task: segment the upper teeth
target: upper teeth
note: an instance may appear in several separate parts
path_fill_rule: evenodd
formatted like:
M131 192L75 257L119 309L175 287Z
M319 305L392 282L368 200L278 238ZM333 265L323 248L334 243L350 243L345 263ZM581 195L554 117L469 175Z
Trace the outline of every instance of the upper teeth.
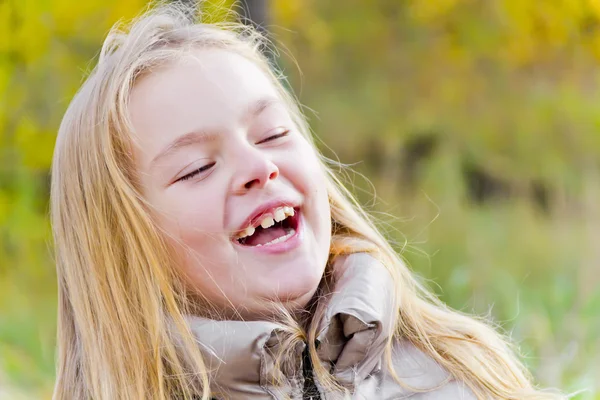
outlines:
M288 206L284 206L276 209L271 213L263 215L262 219L256 223L256 226L260 225L264 229L268 228L272 226L277 222L283 221L285 219L289 216L294 216L294 209ZM239 239L253 235L255 231L255 226L251 225L242 231L237 235L237 239Z

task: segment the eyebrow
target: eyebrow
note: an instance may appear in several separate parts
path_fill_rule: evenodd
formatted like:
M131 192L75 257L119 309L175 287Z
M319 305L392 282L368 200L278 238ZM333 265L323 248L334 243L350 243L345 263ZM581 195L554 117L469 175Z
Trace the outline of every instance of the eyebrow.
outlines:
M219 135L216 131L199 130L195 130L179 136L159 152L151 161L151 165L154 165L158 160L167 156L173 153L180 148L188 146L192 144L205 143L215 141ZM267 97L258 100L250 104L244 113L242 119L245 122L252 118L256 117L264 111L265 109L274 104L281 103L280 99L273 97Z

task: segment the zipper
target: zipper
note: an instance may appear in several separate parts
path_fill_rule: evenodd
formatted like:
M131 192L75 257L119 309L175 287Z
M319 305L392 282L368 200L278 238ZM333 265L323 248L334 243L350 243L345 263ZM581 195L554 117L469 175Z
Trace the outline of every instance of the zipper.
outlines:
M307 343L303 351L302 356L303 361L302 364L302 371L304 380L303 391L303 400L322 400L318 387L316 385L314 377L314 371L311 356L310 358L309 347Z

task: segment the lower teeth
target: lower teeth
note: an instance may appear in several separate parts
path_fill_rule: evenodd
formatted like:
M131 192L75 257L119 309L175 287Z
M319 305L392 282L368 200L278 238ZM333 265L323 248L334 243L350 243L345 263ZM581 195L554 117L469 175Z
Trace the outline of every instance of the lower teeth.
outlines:
M293 236L296 232L295 229L291 229L286 235L282 236L271 241L263 244L258 244L253 247L258 247L263 246L270 245L282 242L288 239Z

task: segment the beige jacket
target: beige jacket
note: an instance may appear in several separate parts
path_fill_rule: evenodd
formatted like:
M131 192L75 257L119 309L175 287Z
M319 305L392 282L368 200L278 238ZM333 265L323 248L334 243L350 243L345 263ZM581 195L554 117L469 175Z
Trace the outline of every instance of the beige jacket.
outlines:
M318 361L329 367L332 373L352 394L351 399L471 400L476 398L465 384L454 379L434 361L407 341L396 341L393 353L393 367L397 375L410 389L401 386L388 374L383 357L385 343L392 333L395 308L391 300L392 284L388 270L368 254L354 254L339 259L334 270L339 271L335 292L329 298L318 338ZM312 364L302 343L291 352L295 358L280 368L275 367L274 359L284 327L274 323L259 321L217 321L193 317L189 321L212 371L214 397L220 399L276 400L283 399L300 399L327 400L344 398L338 393L325 393L321 385L313 379ZM273 383L278 376L285 384L275 387Z

